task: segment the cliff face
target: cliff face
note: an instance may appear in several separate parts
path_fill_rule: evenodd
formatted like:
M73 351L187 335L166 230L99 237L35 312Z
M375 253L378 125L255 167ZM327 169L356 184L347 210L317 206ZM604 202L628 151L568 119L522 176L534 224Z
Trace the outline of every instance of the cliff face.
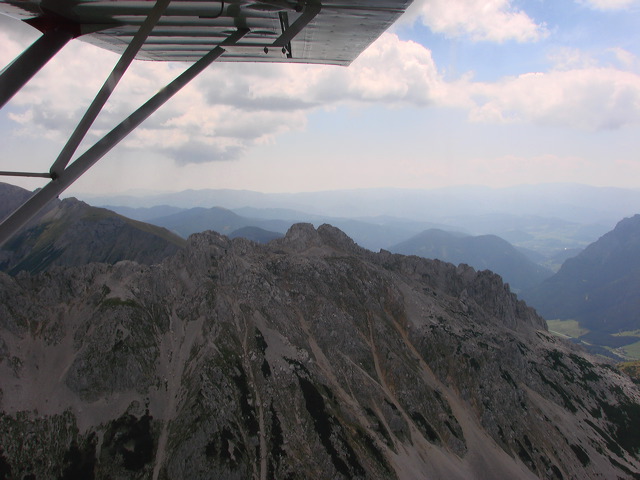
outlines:
M264 246L207 232L190 237L187 247L160 265L144 266L131 262L58 269L39 275L0 276L0 382L2 388L0 426L0 471L8 478L76 478L233 479L362 478L372 479L618 478L640 474L639 450L640 394L630 380L546 333L545 322L509 292L497 275L435 261L363 250L331 226L296 225L281 239Z

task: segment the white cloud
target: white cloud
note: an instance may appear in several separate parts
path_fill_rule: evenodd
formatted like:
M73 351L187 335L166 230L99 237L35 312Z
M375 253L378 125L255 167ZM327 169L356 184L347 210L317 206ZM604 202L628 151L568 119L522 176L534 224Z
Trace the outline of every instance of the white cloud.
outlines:
M307 114L316 108L329 108L346 103L400 105L430 105L447 96L447 87L440 77L429 50L416 43L401 41L396 35L384 34L348 68L327 66L261 64L249 66L241 64L217 64L204 73L185 94L168 107L176 112L167 125L181 125L190 131L190 141L206 147L218 137L225 141L232 138L239 140L240 144L235 144L233 152L239 154L252 145L274 142L276 135L304 128ZM211 158L198 155L200 159Z
M598 60L593 55L578 48L565 47L561 47L553 50L548 56L553 65L555 70L566 70L588 68L598 66Z
M348 68L285 64L214 64L148 120L123 146L130 150L151 150L169 155L180 164L239 158L254 146L274 143L279 135L304 129L310 112L322 108L329 109L342 105L361 105L462 107L469 110L471 120L479 122L527 122L567 126L593 130L610 129L640 122L640 76L611 67L601 67L596 60L575 49L556 50L554 71L544 73L529 73L491 83L474 82L467 76L455 82L444 82L429 50L416 42L400 40L395 34L385 33ZM31 82L13 101L9 117L24 136L54 140L60 143L66 139L117 60L116 56L92 46L74 41ZM468 34L492 36L497 39L515 38L516 25L521 25L521 40L543 34L541 28L505 0L478 2L466 0L449 4L436 0L421 4L422 12L439 8L445 20L460 14ZM109 130L187 66L154 62L135 62L97 121L92 138ZM10 61L16 48L10 34L0 30L0 61ZM632 53L618 49L611 51L619 64L638 64ZM477 19L475 24L469 19L475 11Z
M640 76L611 68L586 68L580 69L542 73L531 73L505 79L495 84L476 84L470 88L475 91L476 107L471 110L470 118L475 121L507 122L518 121L530 122L538 124L557 125L593 130L615 129L627 125L640 123Z
M307 114L317 108L330 108L344 103L402 105L428 105L453 96L447 93L449 88L440 77L429 50L414 42L401 41L396 35L384 34L348 68L328 66L284 64L214 64L143 124L142 128L123 144L130 149L149 149L168 153L180 163L235 159L252 146L275 142L276 135L305 128ZM63 142L70 133L117 60L116 55L79 42L72 42L21 91L12 102L14 112L10 118L25 128L22 134L43 137ZM111 129L175 76L183 66L154 62L135 62L113 94L94 127L92 138ZM0 31L0 45L4 36Z
M340 73L347 87L348 98L364 101L383 101L389 103L400 103L416 105L426 105L431 104L446 95L446 86L439 73L429 50L412 41L402 41L395 35L385 34L356 60L349 69L342 69Z
M599 67L603 67L630 72L640 73L640 61L635 54L621 47L613 47L601 49L582 50L578 48L564 47L559 47L551 50L547 56L552 65L552 70L581 70L596 69Z
M206 71L196 83L203 92L208 102L219 104L232 104L245 110L296 110L314 108L346 101L357 102L407 103L423 105L431 103L442 94L443 83L429 50L414 42L401 40L394 34L384 34L347 68L342 67L290 64L286 65L260 64L249 67L242 64L220 64Z
M485 41L502 42L513 40L520 42L528 42L537 41L548 35L545 25L536 23L525 11L515 8L511 0L415 0L406 18L411 19L418 18L435 33L442 33L451 37L466 36L475 41Z
M593 9L598 10L621 10L626 9L633 6L639 5L640 3L638 0L578 0L578 4L579 3Z

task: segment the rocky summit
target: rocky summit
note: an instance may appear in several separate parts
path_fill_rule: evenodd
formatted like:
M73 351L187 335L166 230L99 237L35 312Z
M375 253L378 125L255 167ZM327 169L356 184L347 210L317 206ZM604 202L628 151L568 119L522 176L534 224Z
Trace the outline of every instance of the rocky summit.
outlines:
M190 236L186 247L156 266L126 262L55 268L37 275L0 275L0 478L13 479L472 479L592 479L640 478L640 392L627 376L548 333L544 320L513 295L496 274L437 261L361 249L335 227L294 225L284 238L261 245L240 238L232 240L211 231Z

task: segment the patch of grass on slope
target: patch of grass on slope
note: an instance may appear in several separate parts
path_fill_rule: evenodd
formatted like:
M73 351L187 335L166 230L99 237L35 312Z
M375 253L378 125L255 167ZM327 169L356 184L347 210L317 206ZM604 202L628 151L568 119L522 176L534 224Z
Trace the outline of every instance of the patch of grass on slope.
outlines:
M640 339L639 341L631 344L620 347L614 350L614 352L619 354L624 357L633 360L640 360Z
M578 338L590 332L589 330L580 326L577 320L548 320L547 322L549 329L552 333L567 337Z

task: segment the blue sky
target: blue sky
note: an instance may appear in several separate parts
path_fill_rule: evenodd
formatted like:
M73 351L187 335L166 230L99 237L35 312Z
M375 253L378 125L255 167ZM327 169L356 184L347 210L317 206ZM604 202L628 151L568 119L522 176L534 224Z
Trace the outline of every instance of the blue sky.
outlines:
M477 184L499 187L528 183L571 182L640 189L640 0L416 0L406 15L347 68L325 66L216 64L142 126L136 134L114 150L69 189L69 193L102 193L135 190L172 191L194 188L228 188L275 192L286 192L378 187L431 188L454 185ZM112 54L74 40L0 114L0 169L47 170L80 116L118 59ZM97 120L94 139L174 76L182 65L137 62L115 92L107 111ZM5 64L37 37L28 28L5 19L0 24L0 64ZM39 180L10 180L31 189L43 184Z

